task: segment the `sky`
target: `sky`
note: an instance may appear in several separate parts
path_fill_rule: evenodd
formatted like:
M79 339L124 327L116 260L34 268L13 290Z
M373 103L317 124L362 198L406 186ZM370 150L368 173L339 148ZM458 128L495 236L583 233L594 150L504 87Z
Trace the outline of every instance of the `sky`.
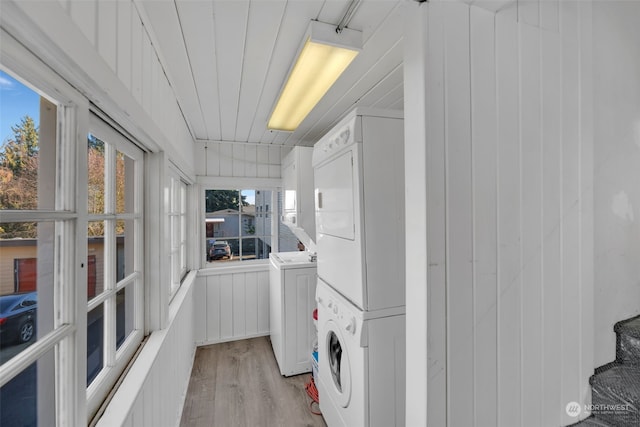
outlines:
M11 127L19 124L22 118L27 114L34 119L36 126L39 126L39 103L40 95L22 84L0 69L0 144L4 144L6 140L13 137L13 133Z

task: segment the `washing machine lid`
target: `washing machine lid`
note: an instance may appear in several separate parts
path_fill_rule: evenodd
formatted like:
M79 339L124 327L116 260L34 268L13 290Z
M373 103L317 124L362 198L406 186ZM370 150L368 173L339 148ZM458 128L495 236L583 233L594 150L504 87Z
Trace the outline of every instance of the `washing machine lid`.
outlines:
M292 252L288 252L270 253L269 257L276 267L283 269L290 268L300 268L315 267L317 262L310 261L310 253L305 251L294 251Z

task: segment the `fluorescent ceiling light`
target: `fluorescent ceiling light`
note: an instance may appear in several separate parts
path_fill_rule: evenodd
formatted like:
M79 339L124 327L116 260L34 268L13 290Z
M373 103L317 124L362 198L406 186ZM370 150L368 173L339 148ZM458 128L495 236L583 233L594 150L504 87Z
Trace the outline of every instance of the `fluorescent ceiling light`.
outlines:
M275 130L294 131L313 108L320 100L361 50L362 42L361 32L345 28L340 33L336 32L336 26L316 21L311 21L295 63L291 69L268 123L267 128Z

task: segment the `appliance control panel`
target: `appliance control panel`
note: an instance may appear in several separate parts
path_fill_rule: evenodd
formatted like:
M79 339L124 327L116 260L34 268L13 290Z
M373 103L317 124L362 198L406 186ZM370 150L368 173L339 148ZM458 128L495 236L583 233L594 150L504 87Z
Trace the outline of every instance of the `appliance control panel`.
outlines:
M348 334L353 335L357 332L357 324L355 316L345 307L331 296L318 296L317 299L318 304L325 308L328 312L331 318L335 320Z
M315 165L330 157L341 150L345 147L355 142L355 129L357 117L346 123L335 131L319 140L314 146L313 159L313 164Z

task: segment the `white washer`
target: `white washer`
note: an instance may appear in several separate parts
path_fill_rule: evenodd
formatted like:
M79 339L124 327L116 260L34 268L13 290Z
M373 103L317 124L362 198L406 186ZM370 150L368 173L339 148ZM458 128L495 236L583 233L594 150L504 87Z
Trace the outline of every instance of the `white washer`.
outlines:
M317 279L316 270L316 263L309 260L309 252L300 252L270 253L270 329L271 341L275 357L282 375L287 376L295 375L311 371L311 354L313 342L316 335L313 320L313 311L316 307L315 300L315 292Z
M319 380L317 384L320 408L328 427L382 427L405 426L405 321L404 306L369 312L360 310L319 278L316 292L318 312Z
M370 311L405 305L405 294L404 159L403 112L356 108L314 145L313 154L314 181L316 201L315 207L316 223L316 246L318 257L318 276L364 311Z

